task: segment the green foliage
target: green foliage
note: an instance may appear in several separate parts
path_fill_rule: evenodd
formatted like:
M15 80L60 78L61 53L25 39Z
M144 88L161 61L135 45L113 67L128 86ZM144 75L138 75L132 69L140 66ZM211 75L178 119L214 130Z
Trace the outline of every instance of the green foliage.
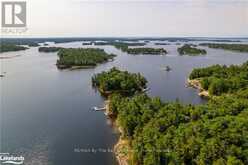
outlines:
M179 54L182 55L193 55L191 56L199 55L203 55L207 53L206 50L202 49L200 49L193 47L194 45L193 46L188 44L186 44L181 47L177 49Z
M228 67L224 65L225 66L216 65L205 68L195 69L192 71L189 78L192 79L200 79L201 85L205 90L209 90L210 94L213 95L220 95L224 93L234 93L238 91L239 90L243 90L247 88L248 86L248 67L247 62L240 66L238 66L232 65Z
M38 51L41 52L47 52L45 53L52 52L56 52L60 50L60 49L64 49L60 47L39 47Z
M235 51L242 52L248 52L248 45L246 44L231 44L215 43L203 43L199 45L204 46L208 46L210 48L222 49Z
M133 94L138 91L142 91L146 86L147 80L139 73L136 74L127 72L128 71L121 71L118 69L114 67L107 72L103 72L95 75L92 77L92 82L93 86L98 88L101 92L107 94L108 92L112 93L114 92L118 92L122 94Z
M134 153L134 161L138 164L142 165L183 164L234 164L248 164L248 149L247 145L248 139L248 103L247 99L238 99L237 97L223 96L211 100L208 104L195 106L189 105L183 105L177 102L173 103L163 103L159 98L150 98L143 94L129 98L120 96L111 98L112 105L117 113L117 119L124 130L124 134L131 142Z
M114 114L123 130L123 136L130 140L131 147L133 150L132 162L137 165L175 165L180 164L203 165L241 165L248 164L248 94L248 88L240 89L237 76L238 75L244 79L248 76L243 72L248 65L246 63L241 66L211 66L209 70L205 68L207 74L198 69L194 76L204 75L201 81L204 87L207 88L215 94L220 96L211 98L207 104L199 105L183 105L178 102L170 103L163 102L158 98L151 98L144 94L137 94L131 97L123 97L123 95L117 94L111 95L110 100L110 108ZM230 86L239 85L233 89L232 95L220 95L230 90Z
M149 54L154 55L163 54L167 54L167 51L165 49L161 48L128 48L127 51L128 54Z
M1 43L0 46L0 53L4 52L15 51L25 50L29 48L26 47L13 44L11 44Z
M104 50L100 49L90 48L85 49L81 48L68 48L66 49L59 49L59 50L58 54L59 58L57 61L57 67L61 69L68 68L70 68L74 66L95 66L98 64L106 62L109 60L114 58L116 56L112 54L107 54Z

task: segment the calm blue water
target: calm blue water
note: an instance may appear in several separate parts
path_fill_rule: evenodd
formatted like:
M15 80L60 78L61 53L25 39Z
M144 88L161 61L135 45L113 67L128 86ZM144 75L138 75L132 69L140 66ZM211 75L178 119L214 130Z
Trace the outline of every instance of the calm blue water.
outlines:
M62 71L57 70L55 65L57 57L55 53L39 53L37 48L32 48L26 51L3 53L0 56L22 55L18 57L10 59L1 60L1 64L2 72L6 72L6 76L0 80L2 100L1 104L1 151L24 156L26 165L87 165L112 165L116 163L113 153L107 151L103 153L101 149L112 149L118 138L105 116L100 112L94 112L89 109L93 106L101 106L104 101L96 91L91 88L91 76L96 73L106 70L114 66L133 72L140 72L148 79L151 90L147 93L152 96L159 96L164 100L170 101L178 99L185 103L190 103L197 104L206 102L197 96L197 91L191 88L186 88L185 83L189 74L194 67L202 67L214 64L241 64L248 59L248 54L212 49L207 49L209 55L196 57L186 56L179 56L176 51L177 45L155 46L149 42L150 47L165 47L170 53L165 56L136 56L128 55L110 46L100 46L108 52L117 54L115 61L100 65L93 69L80 70L70 71L66 70ZM82 47L81 42L72 42L74 43L58 44L55 46L72 47ZM168 65L172 68L172 72L164 72L161 67ZM92 148L99 151L95 153L85 151ZM75 152L75 149L85 149L80 152Z

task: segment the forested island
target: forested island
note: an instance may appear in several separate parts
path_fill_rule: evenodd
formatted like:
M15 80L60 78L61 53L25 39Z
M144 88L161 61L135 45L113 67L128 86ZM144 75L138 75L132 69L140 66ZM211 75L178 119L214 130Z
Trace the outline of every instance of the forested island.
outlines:
M248 45L246 44L232 44L216 43L202 43L198 45L203 46L208 46L210 48L222 49L227 50L242 52L248 52Z
M165 49L161 48L153 48L143 47L133 48L135 47L129 48L129 46L143 46L146 44L144 43L116 43L112 45L114 46L118 49L120 49L124 52L125 52L129 54L135 54L133 55L141 54L148 55L146 54L155 55L167 54L167 51Z
M60 49L64 49L61 47L39 47L38 51L41 52L47 52L45 53L52 52L56 52L60 50Z
M108 95L114 93L118 93L124 95L132 95L137 92L142 91L146 88L146 86L147 80L139 73L130 73L126 71L122 71L117 68L114 67L107 72L103 72L95 75L92 78L92 85L97 88L98 88L101 93L105 95Z
M165 49L161 48L129 48L125 51L129 54L134 54L132 55L142 54L147 55L145 54L156 55L160 55L167 54L167 51Z
M82 45L92 45L94 43L92 42L83 42Z
M223 66L219 65L216 65L205 68L194 69L190 75L190 81L195 83L199 82L200 84L200 88L209 92L210 95L217 95L239 93L243 93L246 91L247 97L248 95L248 61L240 66L234 65L232 65L228 67L224 65Z
M207 53L206 50L202 49L195 48L194 46L189 44L186 44L181 47L177 49L178 53L181 55L190 55L194 56L199 55L203 55Z
M159 98L152 98L143 93L131 92L131 97L118 92L123 88L120 84L128 84L129 80L124 77L133 74L121 72L114 68L112 71L100 73L98 76L94 76L92 83L101 88L107 86L115 91L109 97L108 110L120 131L121 135L120 139L114 150L118 159L120 164L141 165L188 164L212 164L217 165L226 164L234 165L232 164L243 165L248 164L248 150L247 146L248 136L248 93L247 86L235 86L228 95L222 92L218 93L218 97L210 98L207 104L199 105L184 105L178 102L164 102ZM212 77L218 80L234 79L236 83L236 79L248 80L248 62L240 66L232 66L228 67L222 66L213 66L206 69L196 69L191 73L190 78L208 77ZM97 83L94 79L98 79Z
M35 42L31 42L26 44L30 47L36 47L41 46L37 43Z
M112 54L107 54L103 49L93 48L85 48L87 49L81 48L65 48L59 50L58 55L59 59L58 59L56 64L59 69L65 69L69 68L73 69L82 68L94 67L98 64L106 62L113 59L116 55Z
M118 49L119 49L125 52L127 51L129 46L142 46L146 45L146 43L134 42L121 42L111 41L107 42L103 41L97 41L99 42L94 42L94 45L101 46L107 45L111 45Z
M170 43L167 43L158 42L154 43L154 45L170 45Z
M19 51L28 49L28 48L23 46L12 44L1 43L0 46L0 53L14 51Z

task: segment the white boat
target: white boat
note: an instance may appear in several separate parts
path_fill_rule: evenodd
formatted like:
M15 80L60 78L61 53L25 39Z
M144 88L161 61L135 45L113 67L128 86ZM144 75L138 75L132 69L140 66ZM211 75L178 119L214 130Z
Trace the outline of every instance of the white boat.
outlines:
M96 107L92 107L92 110L97 111L103 111L107 109L105 107L101 108L94 106Z

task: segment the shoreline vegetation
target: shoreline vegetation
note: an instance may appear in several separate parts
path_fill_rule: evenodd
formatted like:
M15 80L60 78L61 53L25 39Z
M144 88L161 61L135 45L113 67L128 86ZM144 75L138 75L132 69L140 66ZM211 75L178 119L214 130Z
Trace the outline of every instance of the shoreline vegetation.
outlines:
M237 65L225 66L227 65L215 65L208 67L204 68L200 68L194 69L191 73L189 77L189 83L193 86L201 91L206 92L211 96L219 96L223 94L228 94L230 95L244 90L248 88L248 61L243 64L239 66Z
M27 47L13 44L9 44L1 43L0 46L0 53L8 52L15 51L19 51L29 49Z
M248 52L248 45L246 44L231 44L215 43L202 43L198 45L202 46L206 46L210 48L221 49L233 51L240 52Z
M204 49L200 49L195 47L195 45L185 44L183 46L177 49L178 53L181 55L188 55L192 56L203 55L207 54L207 51Z
M39 47L38 50L40 52L48 53L51 52L57 52L61 49L64 49L61 47Z
M75 70L73 69L91 68L97 66L97 64L106 63L104 62L112 61L116 55L112 54L107 54L103 49L93 48L62 48L64 49L59 49L58 55L59 59L58 59L56 64L58 69L70 69Z
M206 90L206 86L215 89L213 93L208 89L211 96L207 104L197 105L187 105L177 102L165 102L157 97L150 97L145 94L140 92L140 88L136 88L140 83L140 79L145 80L142 76L113 68L109 71L100 73L92 77L92 85L98 89L101 93L106 94L104 91L108 91L106 96L108 101L106 103L106 115L115 121L117 127L120 133L120 137L118 142L114 147L115 154L120 165L146 165L179 164L247 164L248 160L247 145L246 145L248 134L248 92L247 88L248 84L248 62L239 66L233 65L229 67L216 65L205 68L194 69L189 76L189 81L197 88ZM223 82L216 86L214 82L222 79L234 81L237 86L230 86L227 91L222 91L223 87L221 86L227 84ZM126 95L127 83L131 88L139 90L132 90ZM202 78L209 78L214 79L209 84ZM142 84L148 83L144 80Z

